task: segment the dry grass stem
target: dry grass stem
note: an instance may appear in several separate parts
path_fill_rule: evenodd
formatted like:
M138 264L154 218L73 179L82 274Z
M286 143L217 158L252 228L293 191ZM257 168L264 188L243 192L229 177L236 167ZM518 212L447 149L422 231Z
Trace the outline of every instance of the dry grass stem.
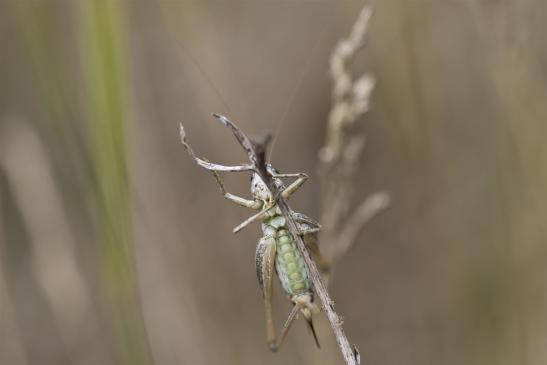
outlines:
M351 212L352 203L354 199L356 176L359 170L359 161L367 141L361 127L362 118L369 109L371 93L374 87L374 78L366 74L355 78L352 73L351 65L357 53L364 46L366 33L372 13L370 7L366 6L361 12L353 27L349 37L339 42L331 56L330 73L333 80L332 105L327 124L326 141L319 154L319 169L322 176L323 198L323 211L321 220L323 224L322 241L330 243L322 247L322 251L331 266L341 259L357 240L360 232L366 223L389 204L389 195L384 192L378 192L367 198Z

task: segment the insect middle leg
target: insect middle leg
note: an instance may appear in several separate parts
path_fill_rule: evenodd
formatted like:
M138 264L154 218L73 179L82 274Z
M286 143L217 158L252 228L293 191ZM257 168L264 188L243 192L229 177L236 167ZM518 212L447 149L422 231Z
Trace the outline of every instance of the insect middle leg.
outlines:
M247 219L236 227L233 230L234 233L237 233L244 228L255 221L260 219L269 212L269 211L272 207L263 210L259 212Z
M312 233L316 233L320 231L322 227L318 222L307 216L301 213L293 212L292 215L294 219L297 223L301 235L311 234Z
M294 212L293 217L297 223L300 235L301 235L304 241L305 245L311 254L320 271L323 273L327 273L330 269L330 265L320 252L318 244L318 233L322 228L320 224L314 220L301 213Z

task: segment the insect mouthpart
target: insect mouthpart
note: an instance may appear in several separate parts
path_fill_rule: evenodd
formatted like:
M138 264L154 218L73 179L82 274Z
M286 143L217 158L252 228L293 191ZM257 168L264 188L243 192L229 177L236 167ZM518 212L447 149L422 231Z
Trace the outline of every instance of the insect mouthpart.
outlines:
M258 174L253 174L251 182L251 192L254 198L268 204L272 202L273 196L269 189L263 181Z

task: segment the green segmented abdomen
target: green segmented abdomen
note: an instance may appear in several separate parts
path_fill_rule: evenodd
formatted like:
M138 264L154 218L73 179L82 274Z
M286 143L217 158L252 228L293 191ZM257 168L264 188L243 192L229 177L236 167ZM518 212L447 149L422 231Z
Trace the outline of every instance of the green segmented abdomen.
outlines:
M289 232L284 227L277 229L275 238L276 242L276 269L278 276L285 291L291 296L311 291L311 284L308 272L303 258Z

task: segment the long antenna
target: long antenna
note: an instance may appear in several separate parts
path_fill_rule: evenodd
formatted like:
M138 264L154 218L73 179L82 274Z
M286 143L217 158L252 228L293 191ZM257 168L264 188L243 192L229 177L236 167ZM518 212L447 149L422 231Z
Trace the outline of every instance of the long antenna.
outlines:
M203 69L191 53L186 47L179 43L178 45L182 51L188 58L201 75L207 82L218 98L227 110L230 115L234 114L220 91L215 84L210 78L207 73Z
M325 33L327 27L323 27L306 61L306 63L292 91L286 107L279 122L278 122L274 132L273 140L269 151L267 160L270 160L280 131L285 122L299 90L307 73L311 66L311 62L316 51ZM207 82L218 98L231 116L233 114L232 110L228 104L220 91L205 71L200 65L189 50L185 46L180 43L177 43L178 46L191 62L201 75Z
M311 62L316 51L326 31L326 27L322 29L322 30L307 59L303 70L300 74L298 80L293 89L287 105L281 118L276 127L267 160L270 161L279 133L282 127L286 120L298 92L302 84L304 79L307 72L311 66Z
M215 84L211 79L208 74L200 65L200 64L186 46L181 42L175 42L179 49L190 61L193 65L199 72L199 73L207 82L220 101L226 109L227 112L231 115L233 114L232 110L228 104L220 91ZM177 38L174 34L173 27L171 26L165 27L171 35L176 39ZM160 12L165 16L166 9L160 2L159 5Z

